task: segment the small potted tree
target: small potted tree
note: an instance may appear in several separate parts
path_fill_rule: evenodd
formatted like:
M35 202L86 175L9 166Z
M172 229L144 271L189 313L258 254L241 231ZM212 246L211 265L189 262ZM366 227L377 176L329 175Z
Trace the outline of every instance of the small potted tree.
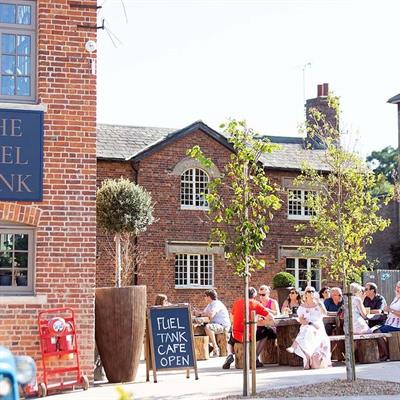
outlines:
M295 277L291 274L287 272L278 272L273 278L273 288L277 291L278 297L279 306L281 307L283 303L287 297L290 291L295 285Z
M128 254L132 242L140 232L146 231L148 225L153 222L153 204L150 194L141 187L127 179L122 178L118 180L106 180L97 192L96 201L97 219L98 227L106 233L114 236L115 244L115 287L101 288L96 288L95 320L96 324L95 331L97 347L109 382L129 382L134 380L137 372L144 335L147 299L145 286L133 286L121 287L123 261L121 254ZM138 251L137 246L134 251Z

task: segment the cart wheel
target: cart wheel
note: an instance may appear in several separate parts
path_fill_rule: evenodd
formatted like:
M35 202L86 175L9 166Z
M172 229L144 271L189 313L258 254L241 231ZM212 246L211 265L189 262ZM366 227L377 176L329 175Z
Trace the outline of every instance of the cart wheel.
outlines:
M88 391L89 385L89 380L87 376L86 375L82 375L81 378L82 389L86 391L87 389Z
M47 387L45 383L42 382L38 384L38 397L46 397L47 395Z

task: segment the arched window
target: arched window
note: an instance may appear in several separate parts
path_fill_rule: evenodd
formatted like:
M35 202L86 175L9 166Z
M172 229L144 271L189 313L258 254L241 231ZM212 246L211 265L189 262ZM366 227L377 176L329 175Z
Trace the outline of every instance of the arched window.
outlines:
M205 201L205 194L208 194L207 185L209 181L209 177L207 173L201 169L197 168L191 168L184 171L181 176L181 207L191 209L195 208L198 209L208 209L208 204L206 200Z

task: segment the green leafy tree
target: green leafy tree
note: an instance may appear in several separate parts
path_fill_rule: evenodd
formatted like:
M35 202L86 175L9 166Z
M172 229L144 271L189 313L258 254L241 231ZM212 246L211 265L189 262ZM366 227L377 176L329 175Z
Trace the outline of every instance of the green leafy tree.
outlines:
M117 180L109 179L105 180L97 191L96 202L97 223L102 230L109 234L114 235L116 246L115 252L116 260L116 286L121 287L122 260L121 254L129 255L133 238L141 232L144 232L150 224L154 222L153 211L154 207L152 202L151 195L146 190L127 179L122 178Z
M382 174L386 179L390 183L395 183L397 173L399 166L399 155L398 150L391 146L387 146L380 151L374 151L366 158L367 162L374 172L378 175Z
M244 278L245 321L249 321L248 308L249 301L248 297L249 277L251 272L265 267L265 262L256 256L262 251L264 241L269 231L268 223L273 216L273 212L281 208L281 202L275 193L276 189L269 180L260 161L262 156L273 151L278 147L265 140L259 140L255 138L255 132L247 126L244 121L231 120L227 124L222 126L234 150L230 158L230 162L224 166L223 176L212 180L208 186L208 192L205 197L209 205L209 213L214 224L211 232L210 241L218 241L227 248L226 255L228 261L234 268L234 273ZM246 328L244 333L245 353L243 374L244 378L243 395L248 396L248 373L249 359L248 332ZM187 152L191 157L196 158L205 168L213 166L213 161L206 157L199 146L195 146Z
M347 151L340 146L340 132L337 126L328 122L323 114L314 109L310 111L310 119L306 129L311 137L317 137L319 141L324 143L326 148L324 161L330 172L325 173L304 165L301 176L297 180L297 184L307 184L315 189L314 194L307 197L306 205L314 210L309 222L312 233L302 239L305 246L304 253L311 256L319 256L320 264L331 278L343 282L343 287L349 292L348 285L353 281L358 281L368 265L364 246L371 243L375 232L384 230L391 222L377 215L382 203L373 193L377 183L376 176L356 154ZM351 314L351 297L350 294L345 302L346 367L348 380L355 380L355 369L354 365ZM339 115L339 107L337 98L329 98L329 104ZM305 224L296 226L300 230L305 228ZM391 195L387 195L385 202L389 201Z

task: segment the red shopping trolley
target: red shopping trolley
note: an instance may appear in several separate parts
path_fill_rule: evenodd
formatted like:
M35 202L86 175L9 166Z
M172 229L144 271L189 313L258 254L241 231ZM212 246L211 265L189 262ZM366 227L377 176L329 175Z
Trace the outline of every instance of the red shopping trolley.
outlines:
M79 353L77 339L75 318L74 311L70 308L56 308L39 312L38 321L40 342L43 370L43 382L38 382L38 396L43 397L47 395L48 391L55 389L72 389L76 386L80 386L86 391L89 386L89 381L86 375L82 373L79 361Z

